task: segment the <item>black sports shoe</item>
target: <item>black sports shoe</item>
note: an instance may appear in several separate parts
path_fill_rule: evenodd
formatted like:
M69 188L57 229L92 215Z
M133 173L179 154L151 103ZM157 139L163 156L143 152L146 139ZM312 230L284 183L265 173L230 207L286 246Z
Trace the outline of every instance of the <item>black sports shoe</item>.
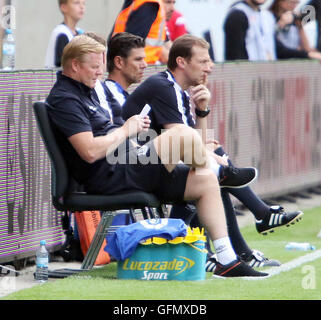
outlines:
M233 261L229 264L227 265L223 265L218 262L217 262L213 273L213 277L219 277L217 278L226 277L260 277L260 278L269 276L269 274L268 273L260 272L255 270L243 261L238 258L237 260Z
M231 165L227 166L221 166L219 173L219 183L221 188L227 187L232 188L239 188L247 186L249 184L254 181L257 177L257 172L256 168L251 167L245 168L237 168Z
M290 226L290 224L293 224L301 219L304 213L302 211L286 212L285 212L283 207L277 205L275 206L271 206L270 211L271 211L269 215L268 215L264 218L262 220L256 221L256 228L258 232L259 233L265 235L269 232L273 232L275 228L283 226Z
M252 252L250 256L246 257L245 255L241 255L241 259L245 262L251 267L256 268L265 267L269 267L280 266L281 264L278 260L270 259L266 258L263 253L257 250L252 250Z

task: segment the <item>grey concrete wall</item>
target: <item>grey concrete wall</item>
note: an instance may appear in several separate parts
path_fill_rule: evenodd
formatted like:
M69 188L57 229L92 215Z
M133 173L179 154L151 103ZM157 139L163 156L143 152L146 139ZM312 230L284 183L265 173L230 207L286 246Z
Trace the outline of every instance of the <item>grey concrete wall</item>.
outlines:
M14 33L16 41L16 69L32 69L44 67L45 56L48 43L48 39L52 30L58 23L62 22L63 18L58 7L58 0L11 0L16 9L16 29ZM93 31L98 33L106 38L110 31L123 2L122 0L87 0L86 5L86 13L83 20L80 21L79 26L86 31Z

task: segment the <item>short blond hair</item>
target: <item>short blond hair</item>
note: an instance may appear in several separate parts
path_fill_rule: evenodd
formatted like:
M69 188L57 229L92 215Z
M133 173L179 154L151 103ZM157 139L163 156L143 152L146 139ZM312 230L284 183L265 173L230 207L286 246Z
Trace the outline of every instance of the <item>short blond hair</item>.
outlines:
M66 67L71 60L76 59L83 63L85 55L92 53L96 53L98 54L106 52L106 47L101 44L92 38L85 35L80 35L73 38L65 47L63 51L61 63L62 67Z

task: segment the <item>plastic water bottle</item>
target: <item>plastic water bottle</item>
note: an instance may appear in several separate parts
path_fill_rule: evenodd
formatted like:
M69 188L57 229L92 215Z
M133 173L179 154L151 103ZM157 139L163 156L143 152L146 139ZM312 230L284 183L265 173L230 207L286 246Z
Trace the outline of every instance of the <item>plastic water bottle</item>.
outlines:
M46 245L46 241L41 239L39 248L36 252L36 265L35 280L39 282L46 282L48 279L48 264L49 260L48 256L49 256L48 252L45 246Z
M285 246L286 250L297 251L305 251L314 250L316 249L315 246L314 246L307 242L301 242L303 243L295 242L290 242Z
M6 29L5 32L5 36L3 40L2 47L2 69L5 70L13 70L15 67L15 41L11 29Z

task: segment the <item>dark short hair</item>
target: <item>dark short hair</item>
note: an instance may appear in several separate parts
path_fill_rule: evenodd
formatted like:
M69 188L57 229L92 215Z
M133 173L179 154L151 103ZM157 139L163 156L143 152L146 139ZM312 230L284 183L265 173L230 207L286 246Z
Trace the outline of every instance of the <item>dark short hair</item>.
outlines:
M171 47L169 52L169 56L167 65L169 70L175 70L177 66L177 57L182 57L188 60L192 59L192 49L195 45L202 48L209 49L209 44L204 39L188 34L181 36L174 41Z
M123 58L127 58L130 54L131 49L138 48L145 48L145 41L142 37L126 32L122 32L115 35L108 41L107 60L107 68L108 72L112 72L115 66L114 63L114 59L117 55Z
M284 1L282 0L274 0L269 8L269 10L273 12L276 16L277 15L279 14L280 4L280 3Z

